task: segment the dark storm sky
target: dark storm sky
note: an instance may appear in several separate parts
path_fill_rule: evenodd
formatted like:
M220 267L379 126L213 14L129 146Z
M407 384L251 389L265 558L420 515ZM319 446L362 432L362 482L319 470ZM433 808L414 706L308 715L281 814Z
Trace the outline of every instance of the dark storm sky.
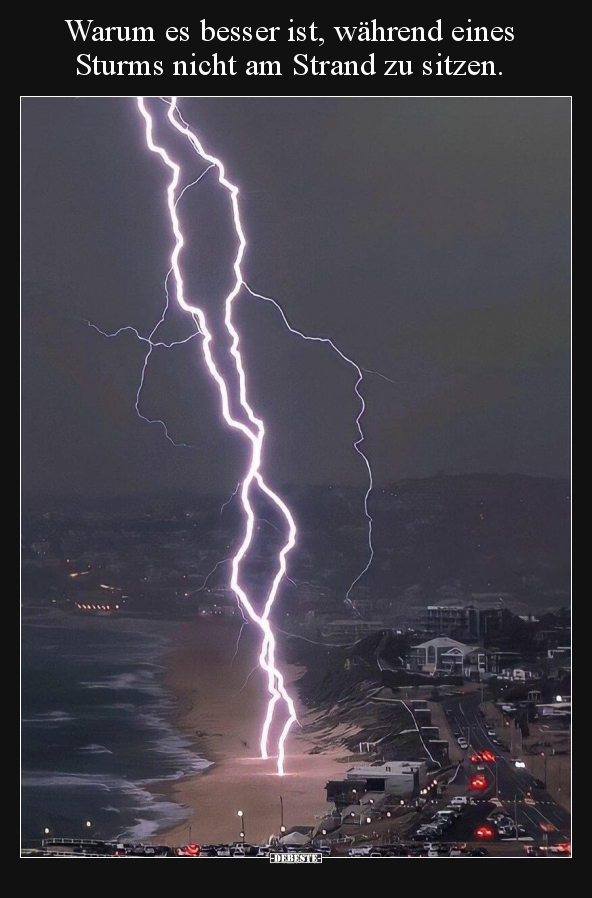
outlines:
M379 482L436 473L509 472L556 476L568 473L569 227L569 104L567 99L348 98L338 99L189 98L179 105L209 150L225 158L229 177L240 185L244 223L250 245L243 268L252 287L279 300L295 327L310 333L331 335L346 353L397 382L367 376L366 447ZM158 427L139 421L133 408L144 348L126 334L109 342L83 324L87 317L107 331L130 323L146 334L160 315L170 242L163 192L168 174L146 148L141 122L133 99L38 99L23 100L23 214L24 490L91 495L172 491L231 491L242 473L245 455L238 441L221 427L216 395L203 369L199 339L172 351L154 353L143 396L143 413L168 420L172 435L192 448L174 449ZM352 371L327 350L289 336L271 306L242 296L235 306L244 337L253 403L268 423L267 463L275 482L363 484L364 471L351 448L356 411ZM228 206L207 175L184 206L193 263L200 265L211 302L224 291L215 260L225 258ZM175 339L188 331L175 313L161 336Z

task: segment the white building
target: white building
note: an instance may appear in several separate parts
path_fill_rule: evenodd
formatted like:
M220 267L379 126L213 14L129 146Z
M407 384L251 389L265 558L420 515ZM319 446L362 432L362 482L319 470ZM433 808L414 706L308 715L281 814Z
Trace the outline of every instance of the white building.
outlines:
M410 797L415 794L424 786L427 779L427 769L425 761L390 761L380 765L362 765L349 768L346 774L346 780L365 784L365 790L369 792L384 793L401 797Z
M449 637L440 636L411 648L411 668L429 673L437 671L445 671L467 677L474 673L488 673L490 653L486 650L478 646L467 645Z

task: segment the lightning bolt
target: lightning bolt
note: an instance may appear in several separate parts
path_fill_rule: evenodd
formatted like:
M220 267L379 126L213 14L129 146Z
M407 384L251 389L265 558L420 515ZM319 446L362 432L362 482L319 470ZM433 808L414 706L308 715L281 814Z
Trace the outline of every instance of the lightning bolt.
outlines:
M376 375L390 382L395 383L388 377L372 370L363 368L345 354L330 338L306 334L293 327L280 304L274 299L254 291L245 283L245 288L251 296L272 304L279 313L286 328L293 334L304 340L326 345L354 370L356 376L354 391L359 401L360 409L355 421L358 436L354 442L353 447L364 463L368 479L363 501L365 518L367 523L368 554L366 563L354 579L347 590L344 601L353 606L350 596L354 588L370 568L374 557L373 532L373 519L369 511L369 501L374 485L371 465L368 457L362 448L365 438L362 426L362 419L366 410L366 404L361 389L364 377L364 372Z
M148 365L154 349L159 348L169 349L187 343L201 333L194 320L195 331L187 337L181 340L169 343L155 341L155 335L164 322L170 306L170 300L168 288L169 279L173 268L169 268L164 280L165 305L160 317L147 337L142 336L136 328L131 326L124 326L111 333L105 331L89 320L85 320L86 325L93 329L103 336L109 338L114 338L125 332L132 333L141 342L146 343L147 347L142 366L135 401L135 410L139 418L150 424L156 424L163 429L166 439L174 446L178 448L189 448L187 443L177 443L171 436L164 420L148 418L140 411L141 396L144 386ZM202 178L214 167L211 163L196 179L185 186L179 193L175 200L175 209L187 190L199 183Z
M353 442L353 447L364 463L367 475L367 486L364 496L363 504L367 527L368 557L363 567L353 580L346 592L345 602L354 607L350 597L354 588L371 567L374 556L373 533L373 520L369 511L369 501L374 485L370 461L362 448L365 438L362 426L362 419L366 410L365 400L360 390L364 379L364 372L378 377L393 384L397 383L387 376L375 370L361 367L344 353L331 338L305 334L291 325L281 305L275 299L252 290L241 274L239 260L239 272L241 284L252 297L272 304L279 313L286 328L293 334L304 340L326 345L354 370L356 377L354 391L359 401L360 409L355 421L359 437ZM216 160L205 152L178 109L176 109L176 114L186 136L199 156L211 164L217 164ZM235 228L240 239L244 240L237 202L238 190L233 196L233 208L235 215ZM232 193L232 185L225 185ZM166 102L166 98L160 98Z
M245 522L243 541L234 557L216 564L232 563L231 584L244 617L258 626L262 635L259 666L267 674L268 704L261 731L260 746L262 759L269 758L270 731L279 701L285 708L286 719L276 743L277 771L279 775L285 774L285 743L292 726L297 719L293 700L286 688L284 678L276 663L276 641L269 619L281 581L287 574L287 557L296 543L297 529L288 505L267 484L261 471L265 430L263 421L256 416L248 399L247 382L240 349L240 339L232 318L233 302L243 287L251 297L271 303L279 313L286 328L301 339L329 346L355 373L354 391L359 401L359 410L355 422L358 435L352 446L362 460L367 474L367 485L363 502L368 534L368 553L366 562L347 590L344 601L352 605L350 596L354 588L371 566L374 557L373 522L369 509L373 480L370 462L362 447L365 438L361 422L367 407L361 389L365 373L376 375L391 383L395 382L381 373L361 366L342 351L330 338L305 334L292 326L279 303L274 299L252 290L243 278L242 263L247 244L242 226L238 201L238 188L227 179L222 161L207 152L179 111L176 97L160 98L168 105L167 118L169 125L186 138L192 148L208 166L197 178L179 190L181 167L154 139L152 116L143 97L137 97L137 106L144 121L146 143L150 151L159 156L172 174L167 189L167 205L174 242L164 286L166 301L163 312L148 337L142 336L136 328L125 326L110 334L87 320L87 325L106 337L112 338L128 331L147 345L136 395L135 409L139 417L148 423L160 425L169 441L176 446L188 446L172 440L164 420L147 418L140 410L140 401L148 364L154 349L183 345L198 336L203 336L203 354L207 369L218 388L223 418L229 427L240 432L250 446L250 462L247 474L221 509L240 493ZM237 247L233 265L234 283L224 302L224 324L230 340L229 352L238 378L238 397L234 394L215 359L218 348L203 309L186 300L181 261L184 238L176 208L187 190L195 185L213 168L217 171L219 184L228 192ZM251 546L256 519L251 502L253 485L257 487L276 507L284 521L286 532L285 541L277 557L277 570L260 613L241 582L241 565ZM172 275L176 302L191 317L194 331L184 339L169 343L156 341L155 336L164 321L170 305L168 283ZM237 401L239 409L232 410ZM277 529L276 525L261 519ZM214 571L211 571L201 589Z
M276 743L277 774L285 774L285 743L290 730L297 718L294 702L286 688L283 675L276 665L276 641L269 619L281 580L286 572L286 559L296 542L296 525L288 507L266 482L261 470L265 432L263 421L255 415L248 398L247 381L240 349L240 338L233 321L233 302L244 284L241 267L246 245L238 204L238 188L227 179L222 161L206 152L199 140L178 114L176 97L171 97L167 115L169 124L187 139L201 158L217 169L219 183L229 194L237 246L233 267L234 283L224 302L224 324L230 339L229 351L238 379L238 396L231 402L229 386L214 358L214 352L219 351L202 308L187 301L181 265L181 253L185 242L177 212L177 193L181 169L164 148L155 142L153 134L153 120L143 97L137 97L138 108L144 120L146 142L149 150L159 156L172 174L167 189L167 204L174 241L170 262L177 304L186 312L190 314L203 337L202 345L206 368L219 390L222 415L227 425L243 435L251 449L249 469L239 488L245 519L245 529L243 541L231 562L231 587L247 616L261 630L262 640L259 663L266 673L269 699L260 737L261 757L268 759L270 732L278 702L284 703L287 717ZM278 554L277 569L260 614L241 582L241 564L251 546L255 522L251 499L254 483L275 506L284 519L287 531L285 542ZM237 403L244 414L236 415L230 406Z

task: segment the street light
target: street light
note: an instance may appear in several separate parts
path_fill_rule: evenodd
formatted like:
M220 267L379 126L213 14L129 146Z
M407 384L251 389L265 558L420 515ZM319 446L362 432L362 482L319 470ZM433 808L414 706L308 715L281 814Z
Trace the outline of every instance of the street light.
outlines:
M44 833L45 835L49 835L50 834L50 830L49 827L45 827L44 829Z
M92 824L93 823L89 820L87 820L85 826L86 824L86 828L91 828Z
M243 810L238 810L237 815L241 822L241 830L239 834L244 845L245 837L246 822Z

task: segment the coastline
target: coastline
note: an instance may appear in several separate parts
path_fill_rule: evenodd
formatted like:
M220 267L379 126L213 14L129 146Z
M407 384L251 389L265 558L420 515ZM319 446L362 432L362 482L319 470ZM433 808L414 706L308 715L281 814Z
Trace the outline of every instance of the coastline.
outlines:
M177 645L165 660L169 670L165 683L176 699L175 723L212 764L202 772L169 785L171 798L193 812L187 821L155 839L164 844L178 845L193 841L210 843L238 841L241 827L236 811L243 810L245 841L267 840L272 833L279 834L282 796L285 826L316 826L330 807L325 798L326 781L343 776L343 749L334 748L311 754L316 745L294 724L286 745L286 776L278 777L275 772L275 759L261 760L258 755L259 731L266 704L266 690L263 675L255 665L259 650L259 632L252 624L242 628L233 622L200 619L182 624ZM297 668L283 665L287 684L293 683L300 673ZM299 718L304 724L306 716L295 695Z

